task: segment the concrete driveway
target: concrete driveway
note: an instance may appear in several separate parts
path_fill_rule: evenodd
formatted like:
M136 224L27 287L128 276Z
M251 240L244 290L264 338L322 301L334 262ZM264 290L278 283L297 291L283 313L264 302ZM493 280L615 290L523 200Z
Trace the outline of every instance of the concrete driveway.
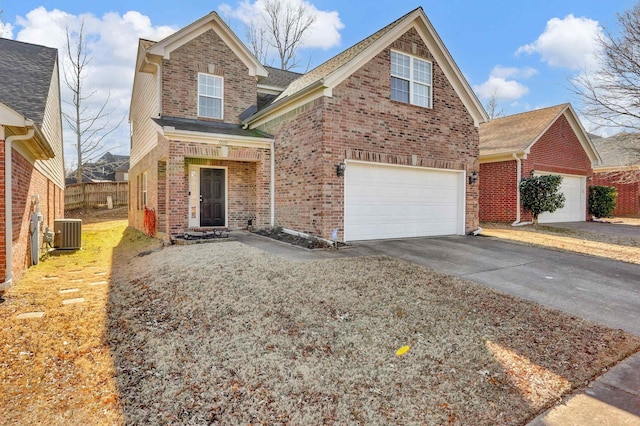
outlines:
M458 276L502 291L529 300L612 327L621 329L640 336L640 266L593 257L505 242L485 237L459 237L421 238L398 240L362 242L355 244L354 250L360 254L381 254L400 258L426 266L440 272Z

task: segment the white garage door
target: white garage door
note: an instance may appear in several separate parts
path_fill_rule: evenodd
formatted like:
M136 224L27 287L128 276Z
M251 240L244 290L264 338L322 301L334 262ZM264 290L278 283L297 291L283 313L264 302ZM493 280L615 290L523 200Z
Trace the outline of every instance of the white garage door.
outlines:
M345 174L345 216L344 233L346 241L445 235L464 234L464 176L462 172L443 170L348 162Z
M557 210L552 213L543 213L539 215L539 223L569 222L582 221L586 221L586 177L562 175L563 179L560 190L565 196L565 206L561 209ZM539 174L547 174L543 172Z

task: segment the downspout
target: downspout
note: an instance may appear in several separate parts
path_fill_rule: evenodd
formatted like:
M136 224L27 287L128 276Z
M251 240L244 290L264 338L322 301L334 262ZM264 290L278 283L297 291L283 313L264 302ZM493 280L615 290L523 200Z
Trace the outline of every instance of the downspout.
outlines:
M517 174L516 197L516 220L512 224L512 226L521 226L531 224L531 222L521 222L521 198L520 194L519 187L522 177L521 159L516 155L518 154L512 153L513 157L516 161L517 169Z
M35 131L34 126L34 122L30 120L25 120L25 127L29 128L25 135L13 135L6 138L5 143L5 233L5 252L6 264L5 281L0 286L0 292L8 289L12 284L13 275L12 272L12 258L13 254L12 247L13 236L12 221L12 143L15 141L27 140L33 138Z
M274 146L276 141L272 141L270 149L270 168L271 168L270 172L271 176L270 189L270 197L271 195L270 204L270 225L271 227L275 226L275 148Z

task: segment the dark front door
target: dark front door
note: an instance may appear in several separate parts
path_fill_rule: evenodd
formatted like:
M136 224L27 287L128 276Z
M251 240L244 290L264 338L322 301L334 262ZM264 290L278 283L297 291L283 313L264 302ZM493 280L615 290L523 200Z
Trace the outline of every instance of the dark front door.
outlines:
M202 168L200 176L200 226L225 226L225 171L222 169L214 169Z

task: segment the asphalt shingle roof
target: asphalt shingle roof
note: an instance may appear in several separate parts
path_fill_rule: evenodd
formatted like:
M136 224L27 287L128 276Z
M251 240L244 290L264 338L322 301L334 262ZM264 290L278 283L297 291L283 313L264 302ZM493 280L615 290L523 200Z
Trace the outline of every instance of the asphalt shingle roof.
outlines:
M522 113L500 118L494 119L488 122L480 124L479 132L480 148L480 155L485 155L514 152L522 151L531 145L555 120L570 104L562 104L555 106Z
M601 165L606 167L623 166L640 165L640 133L631 133L623 132L607 138L603 138L591 139L603 161Z
M291 83L287 88L276 100L277 101L300 91L320 80L347 64L361 53L368 47L387 33L403 21L408 15L412 14L415 10L413 10L380 30L325 62L302 76Z
M272 138L274 137L258 130L250 129L243 129L241 125L237 125L228 123L212 122L208 121L179 118L164 116L160 118L154 118L153 121L162 127L168 126L173 127L177 130L186 131L231 135L247 137Z
M268 71L269 75L261 78L259 83L264 85L276 87L284 89L290 85L294 81L302 76L302 74L294 72L271 67L269 66L263 65L266 70Z
M49 90L58 53L57 49L6 39L0 37L0 101L28 119L32 120L38 124L42 125Z

